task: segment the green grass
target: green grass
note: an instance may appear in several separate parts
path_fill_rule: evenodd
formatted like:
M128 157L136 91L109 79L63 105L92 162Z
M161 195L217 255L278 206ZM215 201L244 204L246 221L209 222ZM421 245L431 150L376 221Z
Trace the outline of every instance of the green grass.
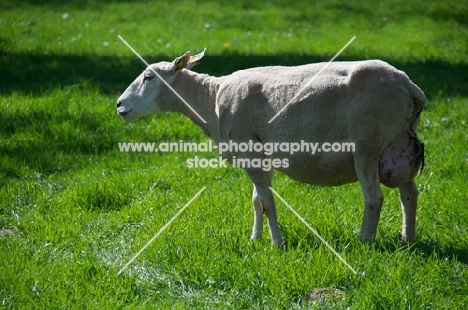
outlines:
M58 0L35 6L32 1L17 0L0 3L0 230L12 229L16 235L0 235L0 306L9 309L43 308L140 309L234 308L239 309L424 309L462 309L468 307L468 219L466 186L468 179L467 122L468 106L468 4L416 1L364 1L354 4L344 1L268 1L264 2L232 1L228 4L188 1L160 1L151 4L141 1L75 1L64 5ZM275 64L292 65L329 60L353 35L357 38L336 60L381 58L403 70L424 90L430 102L422 115L419 134L426 146L426 169L416 178L420 194L416 243L400 244L401 214L396 190L384 189L385 199L376 243L368 246L357 241L364 202L358 183L337 187L318 187L300 184L278 173L273 186L360 274L354 275L277 199L277 209L286 247L281 250L271 248L266 226L264 240L254 244L248 243L253 217L251 197L252 184L240 169L186 169L185 160L200 154L180 153L131 154L119 152L118 142L207 141L202 131L182 115L160 114L128 125L115 116L115 99L145 67L116 36L120 34L150 62L173 59L187 50L197 52L207 47L206 57L196 71L220 75L244 68ZM205 185L207 189L119 276L118 270ZM337 288L344 292L343 298L305 302L306 293L319 288Z

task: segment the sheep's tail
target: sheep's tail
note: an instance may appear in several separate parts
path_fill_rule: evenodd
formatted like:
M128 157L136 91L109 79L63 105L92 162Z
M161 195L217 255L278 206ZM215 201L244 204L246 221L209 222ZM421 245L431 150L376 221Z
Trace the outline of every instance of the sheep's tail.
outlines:
M410 127L413 132L416 132L419 123L420 115L423 109L427 102L427 100L422 90L407 77L405 84L410 96L413 100L413 109L412 116L410 120Z
M412 116L410 120L410 129L409 127L410 138L413 137L413 141L418 145L419 152L418 159L420 162L420 172L422 172L425 166L425 160L424 143L421 142L417 136L417 127L419 123L421 113L424 107L427 103L427 99L424 94L422 90L408 78L406 80L406 86L411 97L413 101L413 109Z

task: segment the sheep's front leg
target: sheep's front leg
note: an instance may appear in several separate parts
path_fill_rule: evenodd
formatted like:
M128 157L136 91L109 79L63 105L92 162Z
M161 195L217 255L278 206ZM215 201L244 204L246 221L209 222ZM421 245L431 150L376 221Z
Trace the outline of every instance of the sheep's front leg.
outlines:
M262 237L263 225L263 209L260 200L260 198L257 192L256 187L254 187L252 199L254 211L254 222L252 234L250 239L253 241L254 240L261 239Z
M400 197L402 208L403 219L402 230L402 241L414 241L416 238L416 218L417 204L418 192L417 187L413 179L411 181L399 187Z
M283 241L277 220L276 209L273 194L270 189L271 184L272 172L265 172L264 170L248 170L247 172L249 176L254 183L253 201L254 211L254 221L253 232L251 238L252 240L260 238L262 234L263 222L263 214L266 215L270 232L271 239L273 244L279 247L283 246Z
M269 228L270 232L270 236L273 244L280 248L283 244L283 241L279 227L277 219L276 209L273 195L269 187L260 187L256 185L256 189L260 199L260 204L264 214L266 215Z

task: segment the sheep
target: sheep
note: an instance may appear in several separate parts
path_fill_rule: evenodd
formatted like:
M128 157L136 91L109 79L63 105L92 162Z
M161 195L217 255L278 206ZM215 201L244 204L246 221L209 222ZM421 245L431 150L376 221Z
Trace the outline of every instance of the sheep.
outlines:
M234 158L250 159L286 158L289 165L275 168L295 180L313 185L336 186L359 181L364 197L364 210L359 238L364 241L375 240L383 199L380 184L399 189L403 219L401 235L403 241L414 241L416 237L416 215L418 192L414 178L423 163L424 152L423 145L416 134L421 112L427 101L423 92L408 77L405 73L380 60L333 62L306 87L301 90L326 64L317 63L291 67L279 66L258 67L238 71L226 76L216 77L191 71L191 67L199 63L204 53L194 56L188 52L171 62L160 62L149 66L131 84L117 100L117 113L124 121L131 121L160 112L178 112L187 116L218 144L229 141L264 143L311 141L320 142L352 142L355 146L355 152L319 152L314 154L299 152L293 154L276 152L268 155L263 152L230 150L220 155L232 162ZM254 221L251 240L262 238L263 213L267 219L272 243L279 247L283 246L283 239L278 224L274 198L271 190L273 170L256 167L244 167L254 186L252 198L254 213ZM274 122L267 123L275 116Z

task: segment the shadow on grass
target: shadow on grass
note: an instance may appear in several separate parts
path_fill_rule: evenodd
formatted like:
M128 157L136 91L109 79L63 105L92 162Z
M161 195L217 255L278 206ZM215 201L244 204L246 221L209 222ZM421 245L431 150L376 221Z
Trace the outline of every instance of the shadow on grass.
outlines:
M425 259L435 258L442 260L456 261L468 265L468 249L463 244L459 245L455 243L443 244L437 241L428 239L420 240L413 242L402 242L400 234L382 236L375 241L370 243L364 243L359 240L357 235L343 234L342 228L331 226L326 228L329 234L326 238L339 253L346 252L348 248L352 248L359 244L368 246L371 250L383 253L407 252L411 254L419 255ZM285 239L286 248L303 248L307 250L314 250L323 246L320 240L313 234L304 227L282 223L280 221L280 229Z
M28 54L11 54L0 51L0 93L5 94L16 92L36 95L40 95L58 87L67 87L86 82L99 88L100 92L117 96L145 69L145 65L135 57L99 56L32 55ZM468 96L468 65L453 65L445 62L435 61L401 63L388 59L384 59L397 68L406 72L413 81L424 90L429 100L442 91L454 95ZM329 61L333 55L284 55L264 56L232 55L212 56L207 54L199 67L194 70L216 76L227 75L237 70L260 66L279 65L290 66ZM150 63L165 61L172 61L177 55L173 57L161 56L143 56ZM363 60L355 55L350 57L339 57L339 61L348 60Z
M434 256L440 259L453 260L460 262L464 264L468 264L468 249L464 248L458 248L455 246L445 246L436 241L430 240L426 240L409 243L402 243L399 235L389 240L380 240L371 245L376 250L380 252L389 252L391 253L402 250L408 250L410 253L419 254L425 258L433 257Z

